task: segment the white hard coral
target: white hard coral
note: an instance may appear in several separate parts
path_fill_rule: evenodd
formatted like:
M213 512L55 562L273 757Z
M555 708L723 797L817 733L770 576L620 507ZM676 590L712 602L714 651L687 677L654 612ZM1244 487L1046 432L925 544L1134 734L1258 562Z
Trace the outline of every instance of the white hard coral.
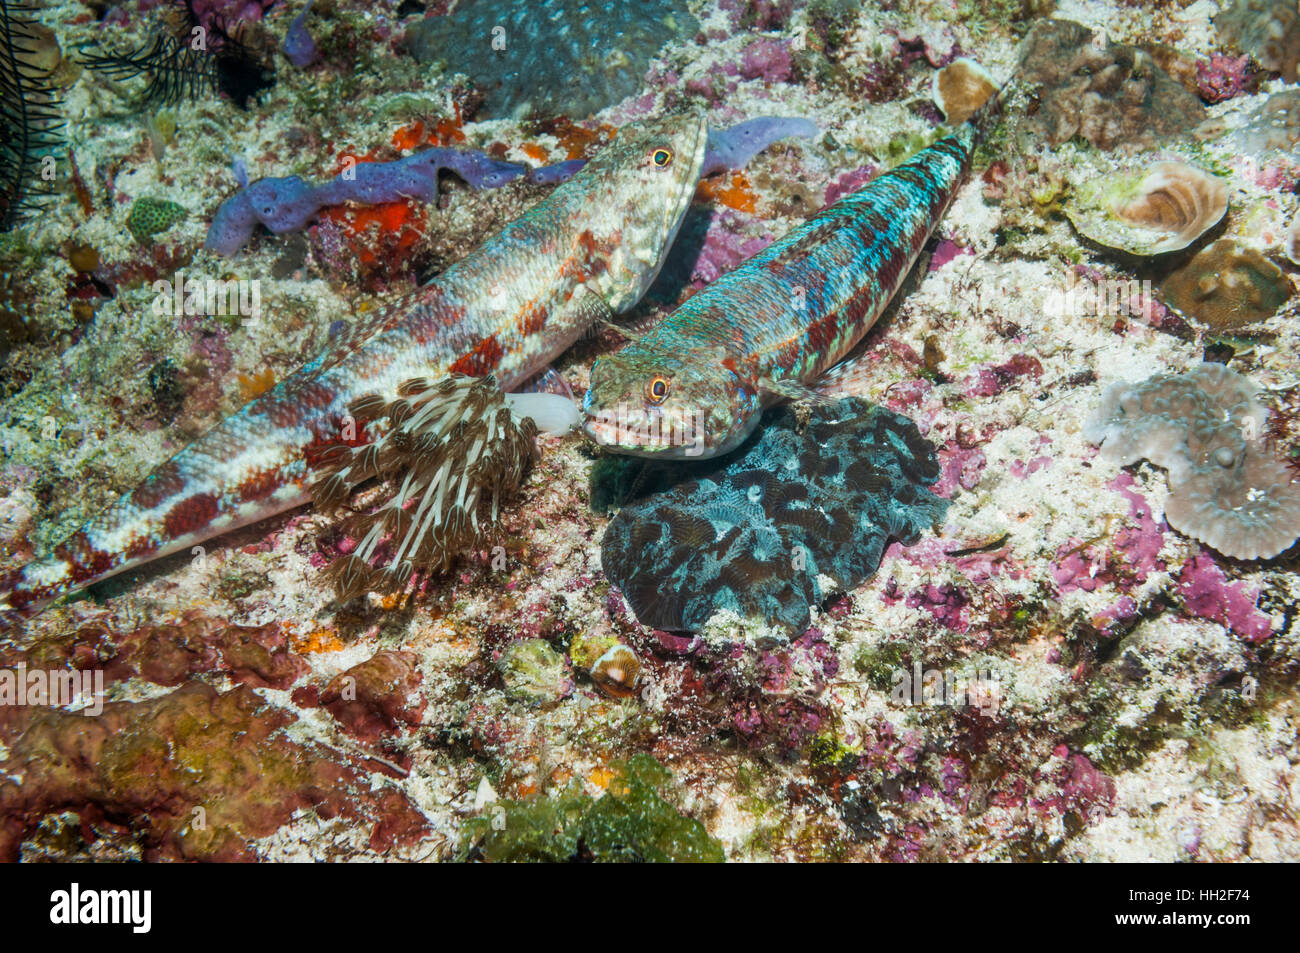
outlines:
M531 418L514 417L495 379L451 375L437 381L422 377L401 384L396 401L387 402L377 395L359 398L348 409L359 420L387 420L382 437L362 447L335 447L323 458L328 467L312 488L313 499L322 510L338 507L359 485L378 478L384 487L379 503L350 518L344 527L358 543L354 552L335 561L328 569L341 598L347 599L367 591L398 592L404 589L417 569L444 571L457 554L482 544L496 528L504 499L520 487L536 454L537 429Z
M1102 445L1102 457L1126 466L1144 458L1168 470L1170 494L1164 513L1171 526L1229 556L1244 559L1272 558L1290 546L1300 535L1300 483L1294 482L1290 469L1274 458L1262 439L1269 411L1255 398L1259 388L1248 378L1218 364L1204 363L1182 374L1158 374L1140 383L1118 383L1107 390L1098 411L1084 426L1085 437Z

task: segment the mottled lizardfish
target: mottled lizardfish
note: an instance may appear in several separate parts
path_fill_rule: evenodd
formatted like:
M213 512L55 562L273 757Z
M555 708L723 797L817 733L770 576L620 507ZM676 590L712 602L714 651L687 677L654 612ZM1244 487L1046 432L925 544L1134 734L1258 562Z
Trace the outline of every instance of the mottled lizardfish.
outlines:
M504 390L513 389L541 371L593 324L632 307L656 277L694 194L705 154L708 130L702 115L683 115L626 126L585 168L479 248L412 295L352 324L327 350L153 471L146 480L41 560L0 579L0 625L32 616L53 600L125 570L308 502L315 459L346 436L347 407L358 396L375 393L391 401L403 381L446 374L495 375ZM363 430L353 438L361 444L376 436Z
M756 426L765 407L781 400L815 396L809 386L850 352L886 308L951 202L968 169L978 132L969 121L907 161L827 208L691 298L641 338L594 364L583 406L586 432L597 442L620 453L658 457L712 457L735 449Z

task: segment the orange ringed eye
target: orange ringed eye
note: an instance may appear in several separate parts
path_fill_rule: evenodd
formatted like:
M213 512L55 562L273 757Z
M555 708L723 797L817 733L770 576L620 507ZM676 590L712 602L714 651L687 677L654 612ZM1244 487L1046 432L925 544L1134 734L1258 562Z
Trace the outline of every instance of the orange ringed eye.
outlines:
M657 405L662 403L667 398L669 390L669 382L664 377L655 377L648 383L646 391L646 395L649 402Z
M672 160L672 152L667 149L662 148L654 150L651 157L655 165L659 167L666 167Z

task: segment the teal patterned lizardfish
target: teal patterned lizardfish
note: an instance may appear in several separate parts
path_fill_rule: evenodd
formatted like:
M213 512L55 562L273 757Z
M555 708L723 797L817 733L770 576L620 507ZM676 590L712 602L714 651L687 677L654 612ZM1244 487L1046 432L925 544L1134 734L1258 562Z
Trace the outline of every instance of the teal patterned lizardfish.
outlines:
M664 457L712 457L735 449L756 426L764 408L782 400L812 395L810 385L851 351L886 308L951 202L969 168L978 130L970 121L912 158L826 209L690 299L645 336L594 365L584 407L586 432L599 443L623 454Z

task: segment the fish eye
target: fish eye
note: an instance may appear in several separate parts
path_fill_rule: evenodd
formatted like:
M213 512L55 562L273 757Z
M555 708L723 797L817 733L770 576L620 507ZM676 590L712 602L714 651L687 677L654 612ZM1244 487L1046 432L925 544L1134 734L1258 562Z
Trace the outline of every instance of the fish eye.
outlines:
M662 404L666 399L669 392L669 382L666 377L656 376L647 383L646 390L646 398L649 403L656 405Z
M657 148L651 154L651 161L658 167L662 168L667 166L671 163L673 156L671 150L664 148Z

